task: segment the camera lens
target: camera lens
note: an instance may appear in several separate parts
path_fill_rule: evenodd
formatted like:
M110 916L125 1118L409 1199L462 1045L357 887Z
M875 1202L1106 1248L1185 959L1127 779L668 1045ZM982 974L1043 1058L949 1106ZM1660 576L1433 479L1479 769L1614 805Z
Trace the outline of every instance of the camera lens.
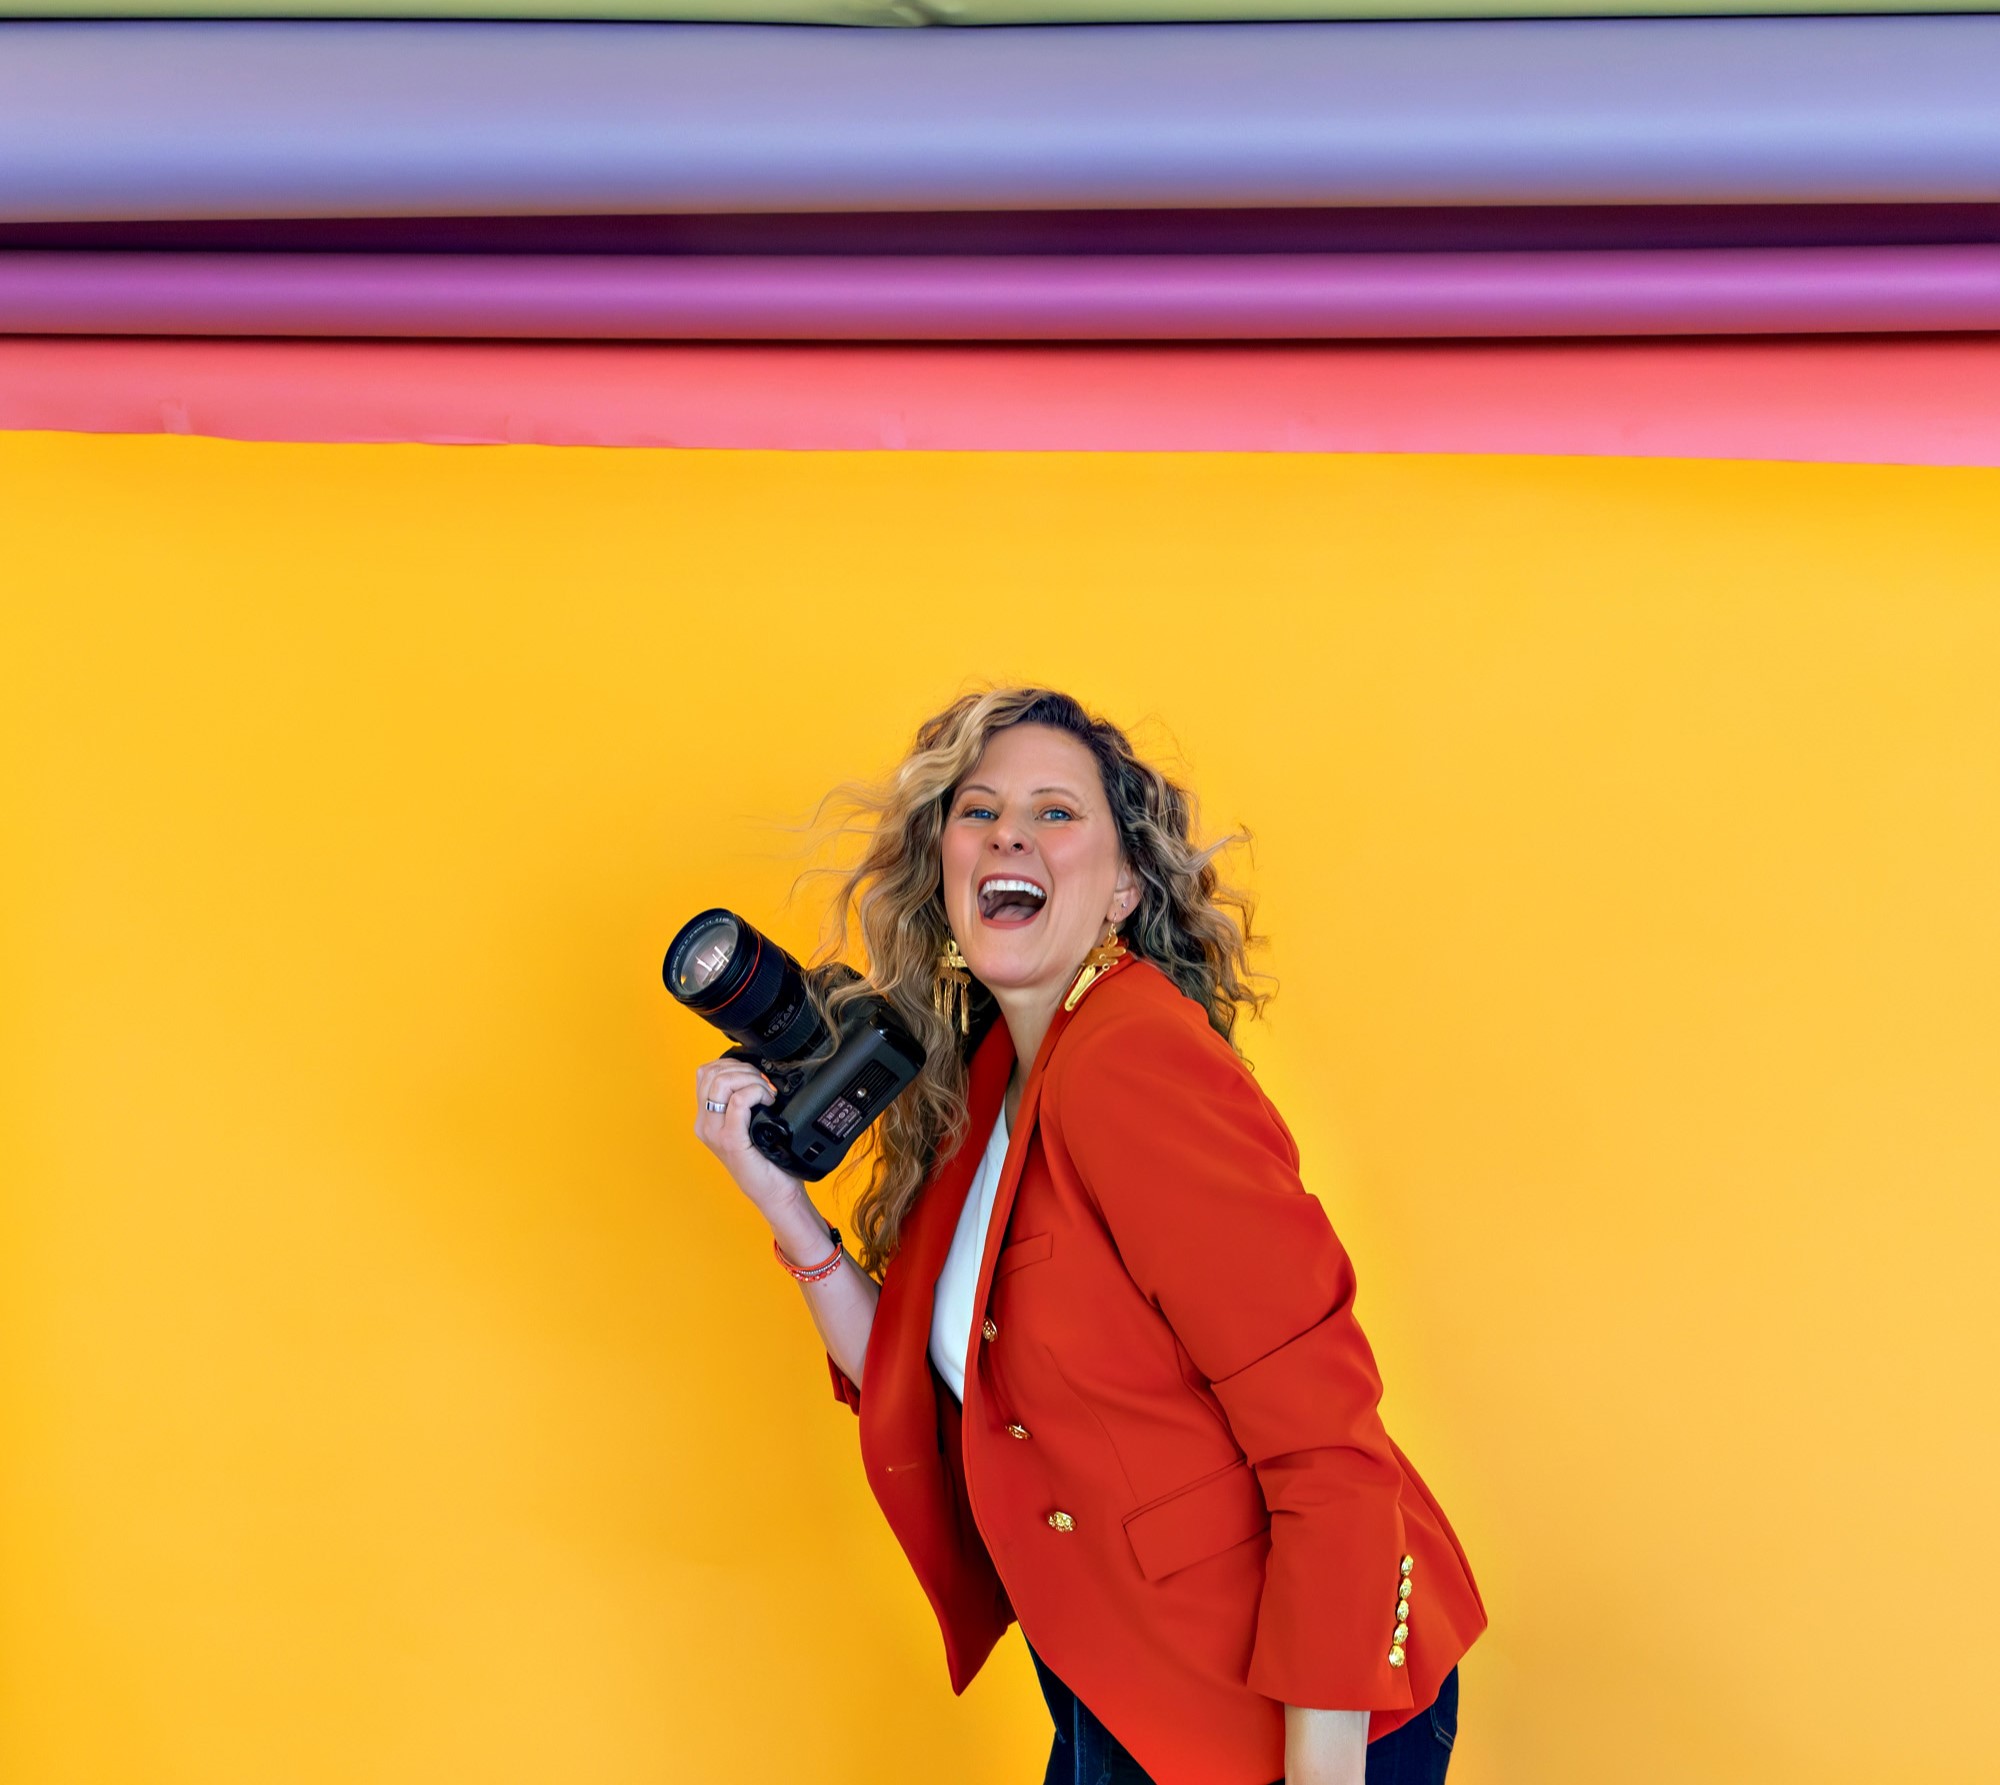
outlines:
M687 1002L697 998L713 984L734 958L742 932L736 919L725 911L697 919L683 934L684 941L677 942L668 960L674 994Z
M732 912L719 908L697 914L674 938L663 964L663 980L674 997L760 1059L777 1063L809 1055L825 1036L809 996L803 970L795 959Z

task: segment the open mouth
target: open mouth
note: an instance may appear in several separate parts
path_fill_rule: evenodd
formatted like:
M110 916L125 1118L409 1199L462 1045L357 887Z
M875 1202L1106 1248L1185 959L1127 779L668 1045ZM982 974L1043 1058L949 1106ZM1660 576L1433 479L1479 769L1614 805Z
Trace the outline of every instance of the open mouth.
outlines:
M995 876L981 882L976 893L982 922L1002 927L1018 927L1033 921L1047 900L1047 890L1034 882L1023 878Z

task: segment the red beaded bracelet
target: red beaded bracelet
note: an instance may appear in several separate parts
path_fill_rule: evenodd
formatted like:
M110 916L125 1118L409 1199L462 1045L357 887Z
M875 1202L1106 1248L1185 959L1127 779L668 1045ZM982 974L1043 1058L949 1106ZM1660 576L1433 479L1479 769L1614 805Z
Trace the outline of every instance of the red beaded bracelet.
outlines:
M774 1258L796 1282L809 1283L823 1280L836 1272L844 1257L841 1236L837 1228L829 1230L829 1236L834 1248L832 1255L821 1264L804 1268L796 1266L787 1259L774 1238L773 1244Z

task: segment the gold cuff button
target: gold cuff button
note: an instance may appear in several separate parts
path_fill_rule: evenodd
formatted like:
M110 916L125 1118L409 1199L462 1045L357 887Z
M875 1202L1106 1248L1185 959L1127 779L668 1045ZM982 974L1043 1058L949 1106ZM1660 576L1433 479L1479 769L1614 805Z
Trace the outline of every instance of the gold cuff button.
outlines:
M1399 1566L1400 1574L1406 1577L1413 1573L1413 1557L1406 1555L1401 1558Z
M982 1336L986 1341L991 1342L997 1338L998 1328L994 1320L989 1317L984 1320L981 1328Z
M1411 1597L1413 1590L1411 1581L1406 1578L1399 1583L1398 1592L1398 1600L1406 1600Z
M1029 1440L1030 1434L1026 1428L1018 1424L1010 1424L1006 1428L1009 1434L1015 1438L1021 1440Z
M1395 1644L1400 1645L1407 1641L1409 1634L1409 1627L1407 1622L1399 1622L1393 1634L1392 1640Z
M1389 1664L1393 1667L1401 1667L1405 1660L1405 1654L1401 1645L1392 1646L1388 1654Z
M1050 1513L1047 1517L1047 1523L1058 1532L1069 1533L1076 1531L1076 1522L1068 1512L1058 1510Z

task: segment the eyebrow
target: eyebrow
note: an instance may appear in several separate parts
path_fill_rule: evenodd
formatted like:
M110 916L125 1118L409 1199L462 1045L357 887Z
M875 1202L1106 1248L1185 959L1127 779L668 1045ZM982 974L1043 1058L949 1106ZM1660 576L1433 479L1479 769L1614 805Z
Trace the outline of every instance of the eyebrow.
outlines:
M1059 786L1046 786L1032 790L1029 797L1037 798L1047 794L1058 794L1080 804L1082 799L1070 789ZM961 785L958 793L981 792L998 796L998 790L983 783L970 783Z

